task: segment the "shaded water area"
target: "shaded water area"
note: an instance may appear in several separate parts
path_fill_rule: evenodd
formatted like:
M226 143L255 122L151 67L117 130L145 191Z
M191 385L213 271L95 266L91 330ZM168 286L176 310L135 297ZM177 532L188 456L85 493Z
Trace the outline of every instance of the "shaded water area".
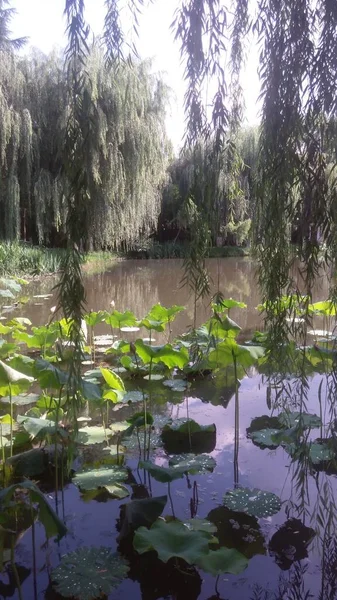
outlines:
M183 569L180 565L159 563L152 554L132 559L129 576L108 596L110 600L154 600L158 599L199 600L333 600L337 599L336 476L336 462L331 456L310 458L310 440L318 440L315 450L324 438L334 439L335 399L331 391L334 376L318 367L308 372L304 392L301 378L289 372L285 381L273 386L267 383L263 370L253 366L239 372L240 384L236 400L232 373L226 369L216 375L194 379L185 391L173 391L164 387L160 381L149 383L149 409L155 417L155 424L187 417L202 425L216 425L214 444L205 451L217 461L213 471L177 479L170 484L170 495L162 515L173 515L183 521L196 517L209 520L217 526L215 534L221 546L236 548L249 559L248 567L237 575L221 574L218 578L200 568ZM131 497L120 500L101 494L90 500L71 482L58 495L58 510L68 529L68 534L58 542L46 543L43 527L37 523L34 528L36 565L34 570L31 529L25 533L16 545L16 561L22 582L22 597L27 600L60 598L50 585L50 573L64 554L84 546L104 546L116 551L118 546L120 507L131 499L167 495L167 484L158 482L143 469L138 468L138 445L131 446L124 459L129 471L127 483ZM174 336L185 332L193 323L193 301L187 289L180 287L181 261L130 261L117 263L109 272L85 277L89 310L111 310L112 299L120 312L130 308L141 319L155 302L168 307L174 304L186 305L186 310L178 315L172 327ZM213 292L220 290L224 295L246 303L248 309L233 309L230 316L241 325L243 336L249 338L261 325L261 318L255 308L260 301L254 266L250 259L209 260ZM303 409L320 417L302 437L300 447L291 448L292 438L285 444L249 438L252 420L263 415L274 417L288 410L293 413ZM254 504L260 489L280 497L281 505L272 515L262 511L255 516L246 508L238 512L225 507L223 500L225 493L240 488L249 488L248 501ZM28 316L35 325L46 323L50 317L50 307L55 305L55 296L45 300L35 298L9 315ZM11 569L7 567L0 580L0 598L19 598ZM110 412L110 420L123 421L141 408L136 403ZM39 296L49 292L53 284L51 279L29 285L29 294ZM315 301L328 298L328 282L323 276L315 289ZM168 455L160 444L150 456L157 465L165 465ZM210 315L209 299L198 309L198 323L204 322ZM52 486L44 489L51 505L55 507L55 493ZM126 383L129 390L142 389L131 380ZM271 421L266 421L267 425L256 427L258 431L272 428ZM106 326L99 324L96 333L106 333ZM96 418L96 412L87 407L85 414ZM295 424L289 421L287 432ZM163 341L163 333L157 339Z

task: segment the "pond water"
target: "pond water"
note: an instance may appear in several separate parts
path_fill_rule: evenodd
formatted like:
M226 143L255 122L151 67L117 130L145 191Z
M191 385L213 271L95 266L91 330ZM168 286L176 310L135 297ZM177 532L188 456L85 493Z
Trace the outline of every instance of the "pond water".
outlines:
M283 393L266 385L266 378L253 366L242 375L237 402L233 382L221 375L193 381L185 393L176 393L164 388L160 382L151 383L151 411L158 421L188 417L203 425L216 424L216 441L209 454L217 461L214 471L173 481L170 485L171 499L167 503L162 515L174 515L183 521L195 517L209 520L218 526L217 535L222 545L238 549L249 557L248 567L239 575L221 574L218 579L200 569L185 571L178 567L153 561L153 555L147 560L132 560L130 575L108 596L110 600L154 600L158 599L193 600L308 600L335 600L337 596L337 542L334 534L337 512L335 504L337 471L322 462L316 469L306 457L309 443L307 439L296 461L282 445L272 448L257 446L246 434L252 420L263 415L277 414L285 409L298 410L300 406L299 380L289 374ZM102 546L117 550L118 522L121 505L129 501L112 499L106 494L88 502L72 482L58 496L58 509L68 528L68 534L58 543L51 541L46 545L43 527L39 523L35 527L36 565L32 568L32 533L28 529L16 546L16 561L22 582L23 600L59 598L50 585L50 573L64 554L84 546ZM187 330L193 319L193 302L186 289L181 289L181 261L130 261L118 263L108 272L86 277L88 308L92 310L109 309L113 299L118 310L130 309L139 317L144 316L151 306L158 302L165 306L183 304L187 311L178 315L173 327L174 336ZM235 309L230 316L240 324L247 338L262 324L255 308L260 300L253 262L248 259L209 260L214 291L219 287L224 295L247 303L247 310ZM257 518L240 513L229 514L223 503L223 495L239 486L274 493L282 500L281 508L274 514ZM335 417L333 402L329 394L329 376L312 372L308 377L305 411L321 415L323 426L309 431L309 439L323 438L326 425ZM130 470L128 482L132 498L166 495L168 486L150 477L146 471L138 468L138 451L134 449L127 453L126 463ZM55 296L45 301L36 298L14 313L29 317L35 325L48 322ZM0 579L0 598L19 598L13 575L9 568ZM141 408L136 403L109 414L113 420L124 420ZM29 293L38 296L50 291L54 281L48 280L30 285ZM317 299L328 298L328 285L324 276L317 285ZM157 464L164 465L167 457L160 446L151 457ZM208 301L198 311L199 324L210 316ZM45 490L49 502L55 507L55 494L52 488ZM139 389L138 385L128 381L128 389ZM252 491L250 495L251 502L258 492Z

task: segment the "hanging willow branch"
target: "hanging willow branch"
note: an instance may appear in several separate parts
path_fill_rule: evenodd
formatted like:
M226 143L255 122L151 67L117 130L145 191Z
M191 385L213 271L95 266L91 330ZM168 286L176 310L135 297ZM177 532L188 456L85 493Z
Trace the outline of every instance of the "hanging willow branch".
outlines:
M59 307L63 310L65 318L71 323L69 333L70 340L73 346L73 355L70 364L69 376L71 384L68 388L68 393L73 411L74 426L76 427L78 412L81 406L81 364L83 356L83 342L82 323L85 300L85 293L81 271L82 258L80 250L85 229L85 220L87 193L86 186L86 179L82 161L89 124L83 129L81 118L83 107L83 90L85 83L85 70L87 55L89 50L87 42L89 29L84 20L84 0L66 0L65 13L67 20L68 46L65 53L68 82L69 114L66 125L62 164L70 186L67 192L67 223L66 227L68 238L67 252L63 261L61 278L58 287L59 295L58 299Z

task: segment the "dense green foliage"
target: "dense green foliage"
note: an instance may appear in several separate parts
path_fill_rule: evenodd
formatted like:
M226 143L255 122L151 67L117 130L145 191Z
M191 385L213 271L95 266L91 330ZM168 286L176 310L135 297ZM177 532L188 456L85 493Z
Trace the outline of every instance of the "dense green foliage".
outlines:
M80 120L90 124L90 130L85 133L83 163L86 180L86 194L85 235L82 239L84 249L129 246L140 234L147 235L155 226L160 206L160 192L165 176L169 147L164 129L165 104L167 93L162 81L150 73L150 63L139 63L107 71L99 47L92 47L87 61L80 104ZM0 77L0 157L1 179L0 209L4 217L0 225L0 238L8 240L29 240L39 244L66 245L66 226L69 210L67 202L70 186L64 155L70 107L67 92L67 79L61 57L54 54L47 57L36 52L24 58L18 58L12 52L2 51Z
M169 180L163 191L161 212L158 227L158 239L190 239L194 234L194 215L196 210L202 213L207 220L213 245L218 241L222 245L241 245L248 242L251 225L251 219L254 214L254 176L256 172L258 149L258 130L253 128L249 129L245 128L228 143L220 154L217 152L214 139L207 142L199 141L190 149L183 150L179 158L175 159L169 167Z

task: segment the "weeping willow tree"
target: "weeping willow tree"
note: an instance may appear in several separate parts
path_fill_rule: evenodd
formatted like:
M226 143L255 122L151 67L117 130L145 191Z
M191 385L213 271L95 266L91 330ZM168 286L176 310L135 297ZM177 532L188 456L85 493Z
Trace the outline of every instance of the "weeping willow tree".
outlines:
M191 148L201 139L214 141L215 163L220 160L227 143L237 133L242 113L241 73L245 60L249 35L253 36L260 51L259 73L261 84L262 111L255 193L257 229L255 239L260 267L259 278L266 305L267 320L279 341L286 330L283 315L281 324L274 307L283 293L304 291L310 299L313 284L319 268L319 252L318 235L325 246L325 261L334 265L336 250L336 215L335 156L328 159L326 149L331 121L336 117L337 67L337 3L330 0L235 0L225 3L221 0L181 0L173 25L184 63L187 86L185 98L186 122L186 146ZM128 40L124 37L120 21L118 0L106 0L107 15L103 38L106 49L106 64L122 56ZM77 55L86 56L85 43L87 32L84 20L84 0L66 0L70 40L72 30L78 33ZM296 221L300 230L299 258L302 264L300 287L297 278L290 275L295 261L290 241L291 227ZM211 224L210 212L216 201L210 207L205 200L205 186L200 185L205 217ZM135 12L142 6L141 0L131 0L130 5Z
M77 116L80 138L76 143L84 145L81 160L85 189L85 196L81 243L85 249L129 246L139 235L148 235L156 225L160 204L160 196L170 149L164 128L165 110L168 97L167 89L159 78L151 74L151 63L138 62L132 65L106 67L102 51L94 45L88 53L82 76L82 85ZM68 94L68 83L61 56L54 54L46 57L35 50L28 58L20 59L11 54L4 53L0 73L0 97L1 185L0 204L4 217L0 225L0 236L10 240L23 238L38 243L57 245L66 239L66 226L69 210L67 199L72 179L67 170L68 158L65 152L72 98Z
M171 164L169 170L170 178L163 194L160 227L174 231L181 230L191 237L194 233L193 221L188 218L188 208L192 199L195 206L199 212L205 213L210 235L210 242L215 245L219 236L227 243L241 243L247 239L250 222L250 211L249 198L251 185L247 178L251 168L243 160L238 150L238 146L229 139L221 153L214 146L214 141L210 140L206 143L201 140L190 149L183 151L180 157ZM241 229L247 231L242 237L234 234Z

